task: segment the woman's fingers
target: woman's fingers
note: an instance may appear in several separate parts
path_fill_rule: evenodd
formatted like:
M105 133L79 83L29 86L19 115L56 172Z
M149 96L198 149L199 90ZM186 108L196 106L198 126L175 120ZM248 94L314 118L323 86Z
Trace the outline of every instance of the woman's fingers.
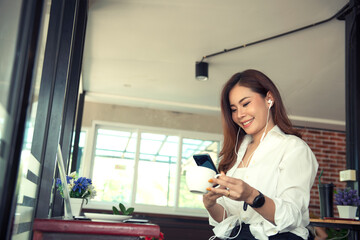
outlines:
M213 178L208 181L211 183L217 184L226 188L231 188L237 185L242 182L241 180L233 178L226 176L224 176L222 175L217 178Z
M247 193L250 187L247 183L239 179L234 178L226 176L225 174L221 173L215 178L210 179L209 182L220 185L220 187L216 187L208 188L207 190L220 195L228 197L235 200L242 200L246 198L246 191Z
M224 196L223 195L215 193L216 192L209 191L209 192L203 195L203 202L205 207L208 208L214 205L215 203L216 205L216 200L220 197Z
M207 190L217 195L222 196L228 196L229 190L225 188L208 188Z

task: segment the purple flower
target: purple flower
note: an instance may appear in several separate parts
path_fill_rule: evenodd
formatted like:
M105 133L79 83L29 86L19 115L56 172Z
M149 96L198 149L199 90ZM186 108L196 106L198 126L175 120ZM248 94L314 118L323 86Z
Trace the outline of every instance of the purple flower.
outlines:
M68 176L66 176L67 184L66 188L69 190L70 197L73 198L83 198L87 200L90 198L92 198L96 195L96 191L92 185L92 180L88 178L84 177L77 178L76 173L75 171ZM58 191L59 191L62 197L64 197L63 192L63 190L62 181L58 178L55 183Z
M77 179L74 183L75 184L73 188L73 191L78 191L79 193L83 190L84 190L88 187L89 183L88 179L84 177L81 177Z
M340 205L347 205L356 206L360 206L360 199L357 193L357 190L349 189L351 188L347 188L345 189L341 189L335 193L335 204Z
M56 187L61 186L61 181L58 177L56 180L56 186L58 186Z
M68 176L66 176L67 182L67 184L69 184L71 179L74 179L72 177Z

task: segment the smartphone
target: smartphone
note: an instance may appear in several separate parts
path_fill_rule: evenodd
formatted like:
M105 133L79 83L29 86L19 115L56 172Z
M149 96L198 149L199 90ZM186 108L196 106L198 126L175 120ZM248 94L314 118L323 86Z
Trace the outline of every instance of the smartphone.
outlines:
M133 219L129 219L122 221L125 223L149 223L149 220L145 219L137 219L131 218Z
M212 160L209 154L195 154L197 155L193 155L193 157L197 165L200 166L206 167L211 169L215 171L218 175L219 173Z

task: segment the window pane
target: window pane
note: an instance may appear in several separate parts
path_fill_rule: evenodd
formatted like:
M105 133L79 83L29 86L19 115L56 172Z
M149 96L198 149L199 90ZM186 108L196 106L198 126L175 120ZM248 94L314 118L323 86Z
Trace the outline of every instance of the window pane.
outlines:
M135 154L137 133L130 131L118 131L114 130L98 129L96 140L96 145L93 169L93 182L97 191L97 195L94 200L101 201L107 201L127 203L131 202L135 161Z
M175 136L170 136L159 134L141 133L140 153L136 198L136 203L163 206L174 206L175 202L176 172L177 174L176 167L179 141L179 137Z
M204 208L202 200L202 194L196 194L190 193L186 185L186 178L185 180L186 173L186 169L191 166L196 166L196 164L192 157L195 154L205 154L205 153L209 154L214 162L215 166L218 166L219 141L207 141L196 139L185 139L184 137L183 141L182 154L182 158L181 167L182 165L180 184L179 203L179 207L192 208Z
M83 171L81 166L84 164L83 161L83 155L85 151L85 145L86 137L87 133L85 131L81 131L80 134L78 148L78 152L76 162L76 171L79 176L83 176ZM70 161L69 166L73 165L72 164L72 161L74 161L73 156L74 147L75 137L75 132L73 132L72 144L71 146Z

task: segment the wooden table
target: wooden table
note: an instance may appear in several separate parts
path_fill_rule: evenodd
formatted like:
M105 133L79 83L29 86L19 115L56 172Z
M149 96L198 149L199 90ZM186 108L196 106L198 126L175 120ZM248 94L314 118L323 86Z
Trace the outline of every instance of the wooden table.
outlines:
M335 228L348 229L352 231L349 238L355 240L359 239L360 225L360 221L356 220L351 220L336 218L338 219L310 219L310 225L313 226L329 228Z
M68 239L77 240L83 239L90 240L100 240L120 239L125 240L140 239L141 236L146 236L159 237L160 231L160 226L153 224L115 223L113 222L96 222L85 220L71 220L49 219L35 219L33 225L33 240L70 240Z

